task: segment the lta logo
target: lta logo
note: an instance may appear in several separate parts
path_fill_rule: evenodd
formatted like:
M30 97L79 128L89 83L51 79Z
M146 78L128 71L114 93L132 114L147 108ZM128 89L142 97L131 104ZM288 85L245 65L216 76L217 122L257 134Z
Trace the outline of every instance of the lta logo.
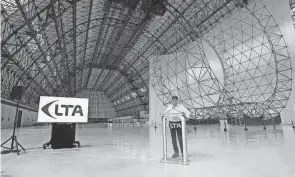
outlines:
M67 105L63 104L59 105L60 104L55 104L54 111L55 116L59 116L57 117L63 116L76 116L76 114L80 114L78 115L83 116L83 114L82 107L79 105ZM57 118L50 114L49 109L52 104L58 101L58 100L54 101L53 101L43 106L41 109L45 114L54 119L58 119ZM70 112L70 115L69 114Z

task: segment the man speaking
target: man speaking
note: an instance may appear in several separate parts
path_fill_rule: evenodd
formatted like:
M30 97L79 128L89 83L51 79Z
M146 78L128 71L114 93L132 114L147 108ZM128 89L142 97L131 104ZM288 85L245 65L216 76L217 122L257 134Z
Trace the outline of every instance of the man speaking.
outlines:
M178 102L178 97L176 96L172 96L172 104L169 104L165 110L163 114L168 118L169 122L169 126L171 134L172 139L172 143L174 151L174 155L173 153L172 157L173 158L179 157L179 152L177 144L176 135L177 134L178 139L182 156L183 158L183 149L182 138L182 134L181 117L185 117L183 118L189 117L190 113L186 107L185 109L185 106L179 103Z

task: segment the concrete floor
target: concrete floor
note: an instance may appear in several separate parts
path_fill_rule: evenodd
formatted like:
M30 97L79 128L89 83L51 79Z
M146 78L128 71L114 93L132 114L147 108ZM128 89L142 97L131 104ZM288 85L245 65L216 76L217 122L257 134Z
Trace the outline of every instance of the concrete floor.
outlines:
M153 127L125 127L103 124L86 124L77 126L76 137L82 144L81 148L55 150L51 149L42 150L41 146L50 139L51 127L32 127L19 129L17 133L19 141L28 150L18 157L15 153L1 155L1 177L63 177L67 176L76 177L129 177L133 176L160 177L193 177L197 176L202 177L295 177L295 130L288 126L277 126L275 130L270 125L265 132L260 126L253 127L249 127L249 131L245 132L242 127L229 127L229 131L225 132L217 125L207 125L197 126L197 131L194 131L192 126L188 126L188 144L189 158L191 162L189 165L169 164L160 163L162 156L162 129L158 128L156 131ZM2 142L8 138L11 133L11 129L3 129L1 132ZM168 156L173 155L170 134L168 134Z

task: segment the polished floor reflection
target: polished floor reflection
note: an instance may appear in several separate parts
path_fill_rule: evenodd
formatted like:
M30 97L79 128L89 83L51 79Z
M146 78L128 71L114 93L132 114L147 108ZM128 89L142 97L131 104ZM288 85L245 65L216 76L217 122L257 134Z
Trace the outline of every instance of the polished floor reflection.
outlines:
M23 128L17 131L17 135L20 143L28 150L19 156L15 154L6 154L1 156L1 176L24 177L62 177L66 176L77 177L93 177L97 176L110 177L129 176L160 177L187 177L191 176L210 177L294 177L295 171L295 130L288 126L277 126L275 130L271 125L264 131L261 126L250 127L246 133L243 127L228 127L228 132L224 132L218 125L207 125L197 126L196 132L192 126L188 126L188 153L191 165L165 164L159 162L162 157L162 129L146 126L142 127L138 126L123 126L103 124L85 124L77 126L76 137L82 144L81 148L55 150L51 149L42 150L41 146L50 139L50 127L33 127ZM2 142L10 136L12 129L3 129L1 132ZM170 135L168 132L168 155L172 155L172 147Z

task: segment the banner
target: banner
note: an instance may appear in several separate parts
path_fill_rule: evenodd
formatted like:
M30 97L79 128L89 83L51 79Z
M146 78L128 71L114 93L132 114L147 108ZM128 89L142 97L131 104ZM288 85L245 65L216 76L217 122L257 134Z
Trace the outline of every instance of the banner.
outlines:
M87 122L88 118L88 99L84 98L77 98L59 97L55 97L41 96L40 99L38 115L38 122L69 122L67 123L74 122Z

